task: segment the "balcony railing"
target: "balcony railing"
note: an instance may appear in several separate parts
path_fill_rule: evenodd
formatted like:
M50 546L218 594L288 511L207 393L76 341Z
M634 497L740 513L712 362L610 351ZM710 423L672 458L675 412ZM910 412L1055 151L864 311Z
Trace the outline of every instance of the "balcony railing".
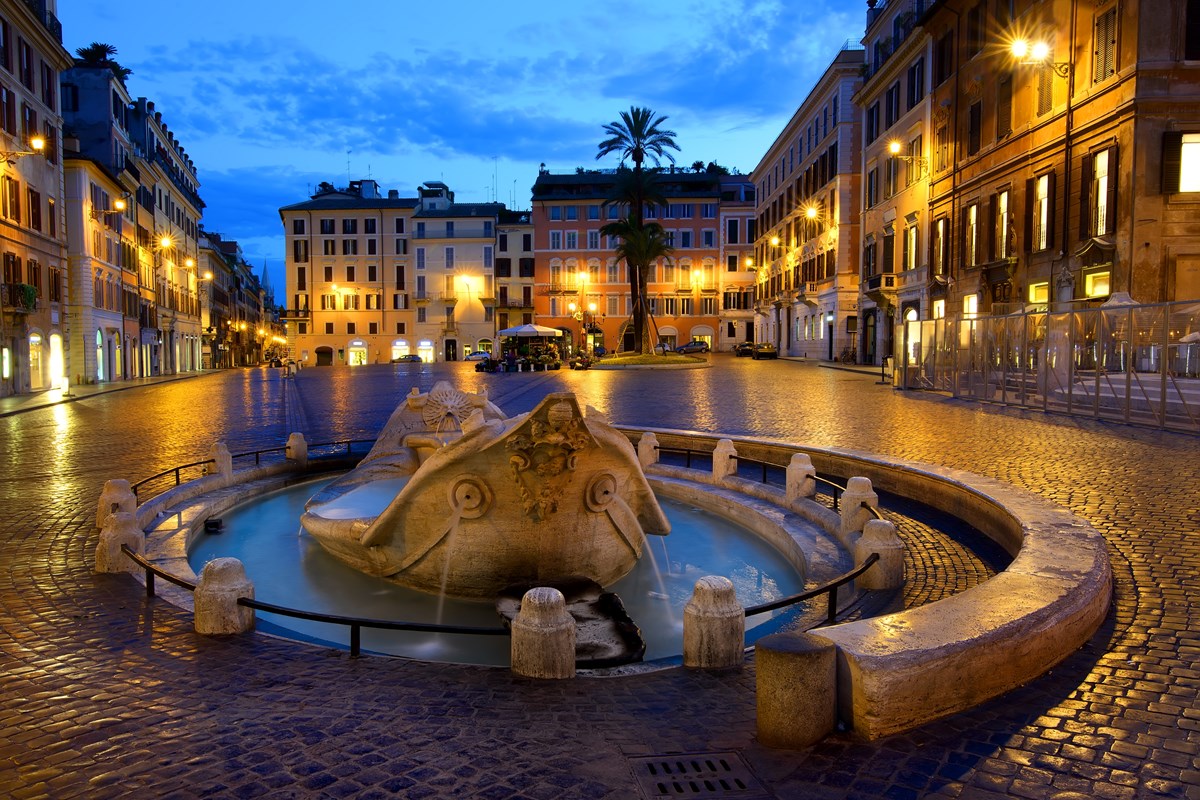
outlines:
M311 313L309 309L305 308L303 309L287 309L283 310L280 316L280 320L301 320L308 319Z
M419 230L414 232L413 238L418 240L433 239L463 239L476 238L491 239L495 238L495 230L482 227L473 227L463 228L457 227L451 231L439 231Z

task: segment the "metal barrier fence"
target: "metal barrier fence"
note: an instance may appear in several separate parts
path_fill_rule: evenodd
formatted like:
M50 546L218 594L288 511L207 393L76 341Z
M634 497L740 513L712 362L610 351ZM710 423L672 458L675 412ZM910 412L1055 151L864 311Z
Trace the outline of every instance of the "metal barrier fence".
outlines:
M1200 301L1149 305L1117 305L1065 310L1029 310L1005 316L901 321L894 381L898 387L948 392L955 397L1189 432L1200 432Z

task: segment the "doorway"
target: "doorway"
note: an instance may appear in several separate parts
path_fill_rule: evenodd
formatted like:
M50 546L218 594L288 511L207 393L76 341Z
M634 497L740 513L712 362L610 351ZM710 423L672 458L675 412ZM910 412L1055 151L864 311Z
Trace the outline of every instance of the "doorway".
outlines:
M458 345L456 339L445 339L444 357L445 361L458 361Z

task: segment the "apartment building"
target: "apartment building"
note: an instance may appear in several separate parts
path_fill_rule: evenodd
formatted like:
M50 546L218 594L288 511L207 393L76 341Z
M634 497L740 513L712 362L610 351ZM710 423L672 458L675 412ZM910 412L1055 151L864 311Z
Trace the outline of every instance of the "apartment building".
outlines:
M612 194L617 175L614 170L581 170L571 174L555 174L542 170L534 183L532 217L535 236L537 287L534 297L537 323L562 329L571 349L602 347L611 352L632 349L632 311L627 267L614 256L616 241L599 233L601 228L625 211L616 204L604 205ZM667 201L667 206L647 206L644 219L661 224L674 251L671 257L657 260L649 277L647 300L652 317L649 335L668 348L697 338L719 348L721 288L726 267L721 240L722 177L718 171L689 172L673 168L658 172L659 187Z
M142 370L150 361L142 358L141 295L135 198L143 174L136 164L138 148L131 137L129 108L133 103L124 85L110 66L79 64L61 74L61 93L64 130L65 209L69 260L68 312L73 333L69 348L72 382L87 383L125 380L151 374ZM157 333L150 338L157 344Z
M931 259L946 266L948 314L1007 314L1025 308L1066 310L1097 305L1116 297L1147 303L1200 297L1200 248L1191 229L1200 203L1200 91L1200 6L1183 0L1106 2L945 0L933 3L921 22L932 38L934 131L930 209L933 226Z
M862 202L860 112L853 100L862 83L863 51L844 49L837 55L752 172L757 204L757 237L754 247L756 340L774 343L781 354L830 360L856 348L859 319L859 257Z
M713 343L714 349L731 352L737 343L755 340L754 312L755 278L753 248L756 237L755 187L745 176L722 176L719 226L721 251L718 261L718 268L721 272L721 300L717 342Z
M863 239L860 280L860 330L857 342L858 362L876 365L894 352L896 323L902 318L919 319L922 313L944 315L945 283L939 271L932 280L928 269L929 128L930 112L929 91L930 40L919 23L927 1L890 2L868 10L866 33L863 39L866 61L863 84L853 99L862 112L863 187L861 233Z
M61 143L62 120L59 108L58 75L72 63L63 43L54 0L37 4L0 1L0 167L0 256L3 260L0 287L0 396L35 392L67 385L66 343L73 337L66 314L67 264L62 198L64 194Z
M501 330L534 322L535 249L532 216L530 212L505 210L501 212L497 226L497 235L495 265L496 297L496 329Z
M474 351L493 351L497 333L495 263L498 224L506 209L501 203L456 203L450 187L439 181L426 181L418 190L418 201L413 213L413 238L415 288L413 299L416 304L414 330L423 360L457 361Z

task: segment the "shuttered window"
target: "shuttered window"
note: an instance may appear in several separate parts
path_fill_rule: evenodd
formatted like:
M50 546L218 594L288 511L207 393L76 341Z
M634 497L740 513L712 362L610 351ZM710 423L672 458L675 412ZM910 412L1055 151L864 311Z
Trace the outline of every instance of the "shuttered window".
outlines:
M1096 18L1094 40L1093 82L1097 83L1105 81L1115 73L1115 64L1117 25L1116 8L1111 8Z

